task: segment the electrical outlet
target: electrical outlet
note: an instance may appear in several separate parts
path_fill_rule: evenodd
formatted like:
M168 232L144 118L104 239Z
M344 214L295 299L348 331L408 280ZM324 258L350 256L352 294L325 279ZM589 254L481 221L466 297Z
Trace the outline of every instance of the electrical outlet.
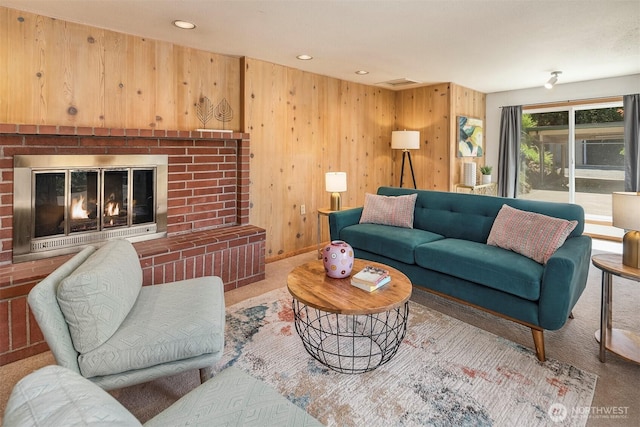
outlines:
M300 207L300 213L301 215L305 215L306 213L306 208L304 204L301 204Z

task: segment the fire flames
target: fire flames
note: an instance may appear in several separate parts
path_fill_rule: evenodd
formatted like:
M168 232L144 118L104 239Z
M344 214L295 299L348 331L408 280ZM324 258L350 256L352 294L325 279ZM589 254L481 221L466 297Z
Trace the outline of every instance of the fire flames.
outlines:
M115 216L119 215L119 204L115 202L111 201L110 201L106 203L105 208L105 215L108 216Z
M71 203L71 219L85 219L89 218L89 213L84 207L85 200L83 196L79 196L78 200L74 198Z

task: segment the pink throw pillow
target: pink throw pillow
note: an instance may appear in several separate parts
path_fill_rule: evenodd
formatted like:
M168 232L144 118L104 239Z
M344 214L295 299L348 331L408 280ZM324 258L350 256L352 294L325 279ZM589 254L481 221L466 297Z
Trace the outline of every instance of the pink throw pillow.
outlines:
M578 223L576 220L570 221L537 213L519 210L504 204L498 214L488 237L487 244L507 249L528 257L544 265L557 249L561 246Z
M406 228L413 228L414 211L417 193L401 196L385 196L366 193L363 211L359 223L370 223L388 225Z

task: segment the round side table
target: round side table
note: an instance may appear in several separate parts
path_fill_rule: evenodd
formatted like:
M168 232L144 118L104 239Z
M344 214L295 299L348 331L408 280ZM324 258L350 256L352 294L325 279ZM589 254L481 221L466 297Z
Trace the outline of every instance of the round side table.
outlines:
M352 374L368 372L388 362L396 353L406 333L409 310L408 302L412 291L412 285L409 279L401 272L389 266L375 262L356 259L354 263L354 274L369 264L389 271L392 278L390 283L370 293L362 290L350 284L350 277L339 279L330 278L325 273L322 261L316 260L297 267L288 274L287 287L293 298L292 305L296 330L309 354L321 363L334 371Z
M601 362L605 362L606 354L606 349L626 359L640 364L640 337L633 332L612 327L612 276L617 276L640 282L640 269L627 266L622 263L622 255L618 254L603 254L593 256L592 261L593 265L602 271L602 288L600 329L595 332L595 338L600 343L599 354L599 358Z

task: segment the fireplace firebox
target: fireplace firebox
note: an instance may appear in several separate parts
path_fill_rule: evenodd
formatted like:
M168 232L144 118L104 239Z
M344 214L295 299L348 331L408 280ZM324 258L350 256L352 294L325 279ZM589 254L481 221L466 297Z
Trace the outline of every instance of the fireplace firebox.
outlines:
M167 222L167 186L168 156L164 155L15 155L14 160L14 210L13 261L18 262L43 258L73 252L88 244L99 243L115 237L123 237L133 241L146 240L166 236Z

